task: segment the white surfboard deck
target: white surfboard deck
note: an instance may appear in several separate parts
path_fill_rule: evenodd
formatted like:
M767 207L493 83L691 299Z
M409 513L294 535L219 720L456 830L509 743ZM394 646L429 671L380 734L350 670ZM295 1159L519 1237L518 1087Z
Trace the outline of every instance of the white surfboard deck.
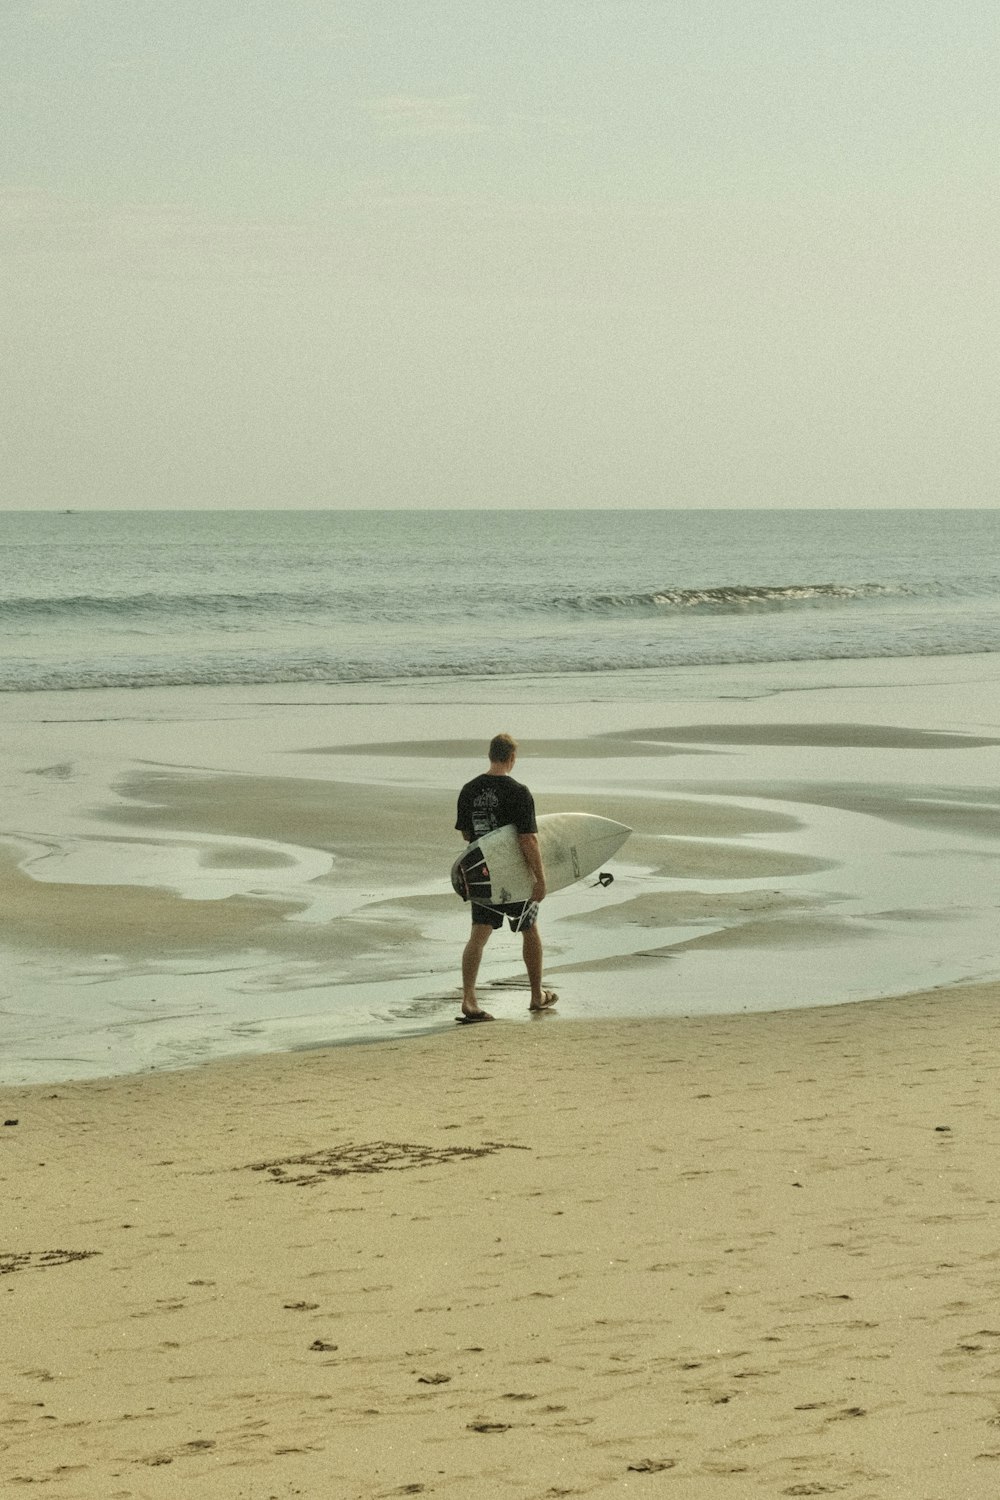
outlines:
M555 892L594 872L621 847L632 831L627 825L596 815L570 812L540 815L537 820L539 845L545 872L547 892ZM463 900L496 905L530 899L534 879L521 854L516 827L512 823L484 835L468 846L451 867L452 886Z

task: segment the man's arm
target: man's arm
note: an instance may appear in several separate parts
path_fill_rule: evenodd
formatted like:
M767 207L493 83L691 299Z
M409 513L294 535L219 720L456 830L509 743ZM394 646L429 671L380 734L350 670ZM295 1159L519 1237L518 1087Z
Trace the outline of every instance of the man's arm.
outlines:
M546 884L542 859L536 833L518 834L518 839L520 850L534 879L534 884L530 899L534 902L540 902L546 895Z

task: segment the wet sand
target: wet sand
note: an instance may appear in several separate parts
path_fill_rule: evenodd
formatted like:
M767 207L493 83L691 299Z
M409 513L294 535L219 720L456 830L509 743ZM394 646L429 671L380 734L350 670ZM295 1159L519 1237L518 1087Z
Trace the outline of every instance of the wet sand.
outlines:
M399 1042L254 1058L175 1073L2 1091L0 1173L5 1207L0 1259L5 1334L0 1355L0 1492L13 1495L44 1487L77 1500L252 1500L284 1495L494 1497L682 1495L688 1500L835 1494L853 1500L994 1496L1000 1459L1000 1338L996 1313L1000 988L986 985L856 1005L684 1020L576 1023L554 1012L523 1026L485 1025Z
M184 1066L229 1055L426 1032L451 1026L467 914L452 895L446 873L459 845L453 829L455 788L480 768L488 735L505 723L523 738L519 772L534 790L539 811L586 810L627 822L635 832L612 862L613 886L583 882L550 898L542 911L547 975L574 1019L689 1015L871 998L998 975L993 892L1000 839L1000 728L983 715L995 698L995 661L950 663L812 664L805 682L787 665L782 691L749 670L740 674L745 699L711 696L656 705L650 679L601 679L608 701L560 701L572 683L521 684L532 705L460 701L468 686L451 684L452 702L425 701L441 684L401 684L367 691L329 688L11 695L0 737L0 898L6 918L0 940L0 1082L17 1083ZM506 936L492 940L481 972L489 1006L520 1018L518 945ZM919 682L855 681L875 669ZM684 674L668 674L663 687L683 694Z

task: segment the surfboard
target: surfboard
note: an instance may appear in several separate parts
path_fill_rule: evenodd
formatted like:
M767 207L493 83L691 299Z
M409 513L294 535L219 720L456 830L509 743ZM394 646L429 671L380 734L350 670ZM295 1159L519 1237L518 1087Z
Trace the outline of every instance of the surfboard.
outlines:
M570 885L592 873L621 847L632 831L627 825L596 815L570 812L541 815L537 820L539 845L546 877L547 892L554 892ZM464 900L497 905L529 899L534 881L520 851L516 827L511 823L484 835L468 846L451 867L452 888Z

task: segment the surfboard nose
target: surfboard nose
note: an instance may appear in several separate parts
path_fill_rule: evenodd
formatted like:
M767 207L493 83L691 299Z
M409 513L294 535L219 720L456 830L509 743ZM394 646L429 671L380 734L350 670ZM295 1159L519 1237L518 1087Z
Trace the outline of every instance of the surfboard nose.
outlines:
M620 847L633 832L633 828L615 820L596 816L592 816L591 836L595 841L598 839L610 846L611 852Z

